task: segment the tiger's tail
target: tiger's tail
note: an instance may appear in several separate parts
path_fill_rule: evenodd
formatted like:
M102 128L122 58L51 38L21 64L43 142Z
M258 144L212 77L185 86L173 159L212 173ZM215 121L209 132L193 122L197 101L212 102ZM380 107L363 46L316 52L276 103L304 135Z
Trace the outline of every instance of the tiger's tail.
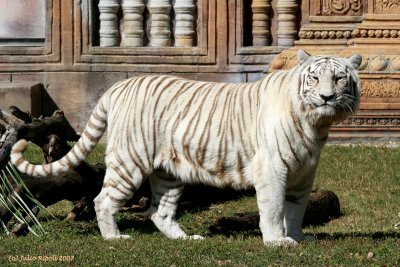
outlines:
M81 164L91 152L101 138L107 127L107 110L104 106L104 97L102 97L90 117L85 129L80 138L77 142L67 154L59 160L49 164L37 165L32 164L25 160L23 153L28 148L28 143L25 139L20 140L13 146L10 157L11 157L11 161L17 168L21 172L33 177L41 177L56 176L64 173Z

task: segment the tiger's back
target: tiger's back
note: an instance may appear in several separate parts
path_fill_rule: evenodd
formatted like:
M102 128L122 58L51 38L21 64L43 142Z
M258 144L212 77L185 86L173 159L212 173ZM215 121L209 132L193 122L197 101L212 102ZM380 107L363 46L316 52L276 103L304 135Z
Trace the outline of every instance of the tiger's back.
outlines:
M231 84L191 81L169 76L147 76L130 79L115 85L105 96L110 104L108 112L108 138L112 141L107 150L107 155L112 152L123 150L129 150L130 163L140 162L139 166L143 173L149 174L155 169L162 168L172 173L186 182L200 182L218 186L230 185L239 188L251 186L250 180L245 169L255 152L254 133L254 121L258 111L259 101L260 82L249 84Z

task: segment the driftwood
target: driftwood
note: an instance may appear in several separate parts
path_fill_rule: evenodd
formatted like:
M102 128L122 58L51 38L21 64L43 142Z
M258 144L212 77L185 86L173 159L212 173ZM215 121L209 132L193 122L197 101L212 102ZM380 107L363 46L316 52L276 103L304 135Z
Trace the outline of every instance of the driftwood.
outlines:
M15 107L10 107L10 113L0 109L0 169L8 163L11 149L15 142L20 139L26 139L38 145L42 150L47 163L53 162L66 154L70 149L67 141L77 141L79 136L70 125L61 111L56 111L52 116L38 119L32 118L29 113L23 112ZM102 186L105 170L104 166L98 165L93 166L84 162L78 167L64 175L57 177L36 178L23 175L24 180L31 193L46 207L65 199L74 202L74 207L67 215L67 220L90 219L95 217L93 200L100 191ZM254 190L237 192L231 189L222 189L201 185L186 186L181 199L181 208L190 211L195 211L208 208L211 204L239 198L244 195L254 195ZM340 216L340 207L338 198L332 192L320 191L312 194L303 223L305 225L325 223L329 220ZM210 232L215 233L231 234L236 231L258 229L259 220L258 212L238 214L232 217L222 217L214 225L210 226ZM143 212L150 206L151 193L148 181L146 181L123 210ZM16 235L26 234L27 230L26 225L16 224L11 231ZM0 206L0 218L7 223L12 216L5 208ZM34 214L38 211L37 207L25 199ZM19 193L22 189L15 185L15 191Z
M60 158L67 153L71 148L66 141L75 141L79 139L79 135L71 127L61 111L57 111L50 117L35 119L31 117L29 113L23 112L16 107L10 107L11 114L5 111L0 109L0 120L5 126L1 127L0 158L0 167L3 168L8 162L11 149L15 142L20 139L26 139L38 145L43 151L46 163L49 163ZM100 166L92 166L84 162L79 166L70 172L64 175L56 177L36 178L22 174L25 183L29 190L37 200L45 206L55 204L61 200L66 199L74 202L75 206L68 214L68 219L73 220L79 218L84 210L88 211L89 217L94 218L93 198L100 192L104 177L104 167ZM0 206L0 216L3 222L7 223L10 219L11 215L5 208ZM25 233L27 226L18 224L13 227L12 232L17 235ZM37 207L28 199L24 199L31 209L33 213L37 212ZM17 185L13 184L17 193L24 190Z

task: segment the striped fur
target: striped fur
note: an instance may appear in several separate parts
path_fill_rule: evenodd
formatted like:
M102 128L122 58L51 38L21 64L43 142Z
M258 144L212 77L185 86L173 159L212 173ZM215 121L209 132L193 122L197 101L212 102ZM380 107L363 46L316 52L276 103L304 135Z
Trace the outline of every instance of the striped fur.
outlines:
M255 187L261 218L260 225L265 245L295 243L303 238L301 224L305 208L312 185L320 151L328 136L328 130L333 122L344 119L356 110L359 100L359 81L355 70L361 62L361 57L356 55L348 59L322 56L310 56L303 51L298 52L299 63L293 70L276 72L255 83L241 84L231 84L193 81L167 76L151 76L137 77L117 83L102 96L94 110L80 139L67 155L58 161L47 165L31 165L21 155L27 146L26 140L21 140L13 147L11 158L19 170L33 176L56 176L80 164L87 156L108 128L108 142L106 153L107 168L102 192L94 199L99 227L104 238L108 239L121 237L114 219L115 214L134 193L145 179L150 179L153 197L149 213L156 226L170 238L187 238L175 220L177 204L185 183L202 183L222 187L246 188Z

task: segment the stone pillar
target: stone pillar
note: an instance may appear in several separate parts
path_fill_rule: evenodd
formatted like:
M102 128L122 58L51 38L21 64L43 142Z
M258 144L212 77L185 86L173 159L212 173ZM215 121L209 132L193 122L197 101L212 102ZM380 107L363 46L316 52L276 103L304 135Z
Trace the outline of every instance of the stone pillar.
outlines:
M171 21L170 16L171 5L170 0L150 0L150 3L148 7L151 17L151 23L150 36L151 40L150 42L151 46L160 47L165 47L171 45L171 34L170 25Z
M133 47L143 46L144 27L143 26L143 14L145 5L143 0L124 0L122 5L124 20L123 33L124 39L123 37L123 42L124 46L128 46Z
M182 47L189 47L195 45L195 38L196 34L195 27L195 16L196 6L194 0L176 0L174 6L174 10L176 15L175 17L176 21L175 34L175 46Z
M253 0L251 5L253 16L252 15L253 24L252 28L253 46L265 46L269 45L271 40L270 23L270 19L269 14L271 7L270 0Z
M276 8L277 8L278 18L278 28L277 32L278 40L277 42L279 46L293 46L296 38L297 32L297 25L296 21L297 21L296 15L298 4L296 0L278 0Z
M104 47L115 46L119 46L119 37L118 20L117 13L120 5L118 0L100 0L98 6L100 13L100 31L99 29L100 37L100 46Z

